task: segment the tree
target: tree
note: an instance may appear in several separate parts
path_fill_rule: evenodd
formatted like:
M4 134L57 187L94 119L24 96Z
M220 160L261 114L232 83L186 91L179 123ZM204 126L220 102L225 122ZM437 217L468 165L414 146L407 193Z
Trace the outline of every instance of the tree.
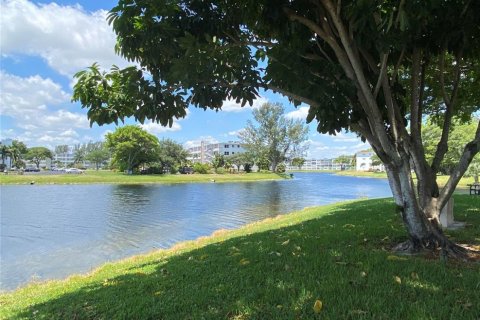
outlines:
M301 168L304 164L305 163L305 159L300 157L297 157L292 159L291 163L293 166L297 166L300 171L301 169Z
M120 170L127 170L128 173L131 173L141 165L158 160L159 146L158 138L150 134L138 126L132 125L128 125L118 128L112 133L108 133L106 136L106 147L110 149L113 161L119 166Z
M229 155L226 159L230 164L235 166L237 168L237 172L240 172L240 167L244 164L248 162L247 155L245 152L241 152L243 153L238 153L231 155Z
M78 164L84 161L86 156L86 149L85 145L79 145L76 145L74 149L74 164Z
M108 149L106 148L102 142L99 142L95 143L89 143L87 148L87 152L85 156L85 160L87 160L95 164L95 166L96 170L99 170L100 165L105 162L110 158L110 153Z
M239 135L244 147L247 151L257 155L264 155L270 161L270 168L274 173L278 164L287 159L287 157L292 158L296 156L301 155L305 152L305 142L308 136L308 128L301 120L287 119L284 115L284 109L282 105L266 103L259 108L253 110L253 116L257 124L249 120L246 127Z
M464 146L469 142L471 133L475 131L478 119L465 123L460 119L454 117L450 130L447 151L442 162L440 164L439 171L445 174L450 175L457 165L462 155ZM427 161L431 162L434 158L436 148L441 139L442 131L435 123L433 119L428 119L423 128L423 144ZM469 169L476 167L475 163L480 161L480 156L478 153L472 160Z
M189 104L202 108L221 109L224 99L234 99L243 105L252 104L260 89L271 90L285 95L296 105L304 103L310 106L307 121L318 121L318 132L334 134L343 129L355 132L364 140L368 141L385 166L395 201L410 238L395 249L411 251L442 248L447 254L460 255L466 252L444 236L439 226L439 214L450 198L456 186L480 148L480 127L478 123L447 183L440 189L435 178L445 156L453 115L468 119L480 108L478 86L480 82L480 31L478 24L479 1L382 1L324 0L314 1L294 0L192 1L172 2L147 0L140 2L122 1L110 11L108 19L118 36L117 49L122 56L137 63L137 67L115 68L103 73L96 64L78 73L73 98L87 108L90 121L100 124L115 122L126 117L133 117L140 121L151 119L170 126L175 118L184 117ZM432 161L427 161L423 147L422 118L433 113L442 128L441 138ZM418 179L415 185L411 175L412 168Z
M343 164L351 165L355 156L353 155L341 155L339 156L333 160L334 163Z
M188 151L183 148L183 146L170 139L162 139L159 144L159 161L161 164L162 172L168 171L172 173L177 173L178 167L186 163L188 155Z
M211 163L212 167L217 171L217 169L224 166L225 162L225 160L224 155L221 155L217 153L215 153Z
M372 163L371 162L372 166L378 166L382 164L381 159L375 154L371 157Z
M41 167L40 166L40 162L43 160L47 159L51 159L53 158L53 154L48 148L44 147L31 147L33 148L29 148L25 157L28 160L30 160L35 163L37 168Z
M18 168L23 167L24 163L23 164L22 158L27 154L28 150L27 146L22 142L18 140L13 140L10 148L11 158L12 162L13 160L13 165Z
M2 170L6 167L5 162L5 161L9 156L10 158L11 152L10 147L6 145L2 144L0 146L0 150L2 162Z

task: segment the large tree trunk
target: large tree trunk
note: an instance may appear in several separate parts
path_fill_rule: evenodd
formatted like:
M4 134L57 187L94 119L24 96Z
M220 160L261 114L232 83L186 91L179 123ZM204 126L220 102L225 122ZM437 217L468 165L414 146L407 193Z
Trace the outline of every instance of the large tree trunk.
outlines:
M443 253L458 257L465 257L467 250L450 241L443 233L438 222L438 218L441 208L437 205L436 198L422 199L417 196L411 173L410 163L408 158L403 158L400 164L394 165L390 164L386 166L390 184L397 208L401 216L409 236L409 240L396 246L393 250L406 253L417 253L426 249L431 250L441 249ZM428 207L422 208L419 203L431 203Z

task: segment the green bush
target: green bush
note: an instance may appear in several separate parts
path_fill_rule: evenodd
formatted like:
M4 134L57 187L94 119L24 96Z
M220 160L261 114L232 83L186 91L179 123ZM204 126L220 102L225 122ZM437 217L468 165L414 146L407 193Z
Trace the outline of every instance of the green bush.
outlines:
M209 172L210 168L211 167L207 164L195 163L193 167L193 168L196 173L203 174L207 174Z
M225 168L219 167L221 168L217 168L215 171L215 173L220 174L225 174L226 171Z
M286 168L285 164L282 163L278 165L276 169L276 172L279 173L285 173L286 169Z

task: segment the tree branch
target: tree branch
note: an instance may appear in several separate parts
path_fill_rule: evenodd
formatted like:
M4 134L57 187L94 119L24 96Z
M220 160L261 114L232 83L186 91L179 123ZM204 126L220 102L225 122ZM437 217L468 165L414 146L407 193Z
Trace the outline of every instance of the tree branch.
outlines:
M388 54L383 54L382 57L382 59L380 71L378 78L377 83L375 87L374 94L373 93L375 99L376 98L381 87L383 80L386 76L386 67L388 58Z
M417 146L421 135L420 130L420 126L421 118L419 118L420 113L419 109L420 105L420 88L421 76L420 78L422 53L419 48L414 48L413 51L412 58L411 97L411 123L410 125L412 138Z
M372 128L375 133L378 137L384 149L390 152L395 155L395 149L388 137L388 136L384 128L383 118L381 114L377 103L372 93L362 67L359 57L356 52L354 45L351 41L343 23L340 17L336 15L336 11L331 1L329 0L320 0L331 18L334 25L338 31L339 37L349 61L352 67L356 81L357 86L365 102L361 104L371 120Z
M319 105L318 103L313 100L310 99L291 92L287 90L285 90L270 84L265 84L266 87L271 90L279 93L285 96L289 97L293 99L307 104L311 106L318 107Z
M459 181L466 171L473 158L480 150L480 122L479 120L474 138L474 139L465 146L464 151L457 165L452 173L449 178L446 184L442 190L438 199L438 205L440 209L443 208L453 193Z

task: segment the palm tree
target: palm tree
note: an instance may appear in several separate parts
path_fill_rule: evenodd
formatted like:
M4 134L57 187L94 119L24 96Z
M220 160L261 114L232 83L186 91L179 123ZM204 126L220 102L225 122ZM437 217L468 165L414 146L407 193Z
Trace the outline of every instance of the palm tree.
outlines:
M5 165L5 161L6 159L10 154L10 149L9 147L5 145L1 145L0 150L2 162L2 165Z

